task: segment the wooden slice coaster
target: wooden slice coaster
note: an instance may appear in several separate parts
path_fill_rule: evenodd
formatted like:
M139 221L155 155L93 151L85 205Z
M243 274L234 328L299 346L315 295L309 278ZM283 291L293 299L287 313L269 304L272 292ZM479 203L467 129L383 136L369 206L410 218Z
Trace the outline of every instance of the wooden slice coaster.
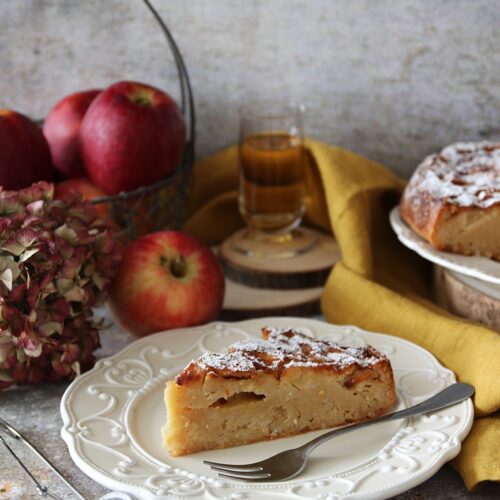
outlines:
M495 330L500 331L500 286L481 281L443 268L439 266L434 266L434 286L436 297L438 304L453 313L465 318L485 325Z
M309 250L295 256L276 258L248 256L234 249L231 245L231 238L224 241L219 250L219 256L226 275L235 282L256 288L288 290L286 289L296 289L313 288L323 286L334 264L339 261L341 257L340 250L334 238L318 231L314 231L317 237L317 242Z
M277 316L301 316L318 314L320 311L319 303L323 288L321 287L307 289L289 290L257 289L238 283L226 278L226 291L223 308L222 319L229 320L235 320L254 317Z

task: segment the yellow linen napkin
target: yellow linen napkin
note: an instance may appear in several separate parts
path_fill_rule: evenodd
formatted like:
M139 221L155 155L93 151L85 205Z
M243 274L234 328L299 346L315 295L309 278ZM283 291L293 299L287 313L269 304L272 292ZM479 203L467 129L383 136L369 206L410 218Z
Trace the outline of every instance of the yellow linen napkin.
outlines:
M343 260L335 266L326 284L322 300L322 311L328 321L341 324L354 324L369 330L383 332L405 338L432 352L442 364L454 371L460 381L471 383L476 389L474 403L476 420L454 464L470 490L485 480L500 481L500 420L497 415L500 405L500 335L489 329L451 315L432 303L431 266L398 242L389 225L388 212L397 202L404 183L381 165L346 150L308 139L307 144L310 154L307 182L310 194L306 218L309 223L334 232L343 254ZM237 149L233 147L199 162L195 167L193 187L185 230L211 245L218 243L243 225L237 206L237 186L238 180Z

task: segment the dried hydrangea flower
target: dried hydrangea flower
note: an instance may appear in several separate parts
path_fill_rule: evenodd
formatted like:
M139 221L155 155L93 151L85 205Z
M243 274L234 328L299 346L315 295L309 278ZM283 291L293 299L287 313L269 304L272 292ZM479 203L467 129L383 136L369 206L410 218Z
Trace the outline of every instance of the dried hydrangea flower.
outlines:
M99 346L99 324L93 320L92 308L104 303L119 260L119 255L109 227L97 216L94 206L74 193L62 200L54 200L53 184L41 182L19 191L3 191L0 186L0 389L13 384L37 383L43 380L54 381L71 378L92 367L95 361L93 353Z

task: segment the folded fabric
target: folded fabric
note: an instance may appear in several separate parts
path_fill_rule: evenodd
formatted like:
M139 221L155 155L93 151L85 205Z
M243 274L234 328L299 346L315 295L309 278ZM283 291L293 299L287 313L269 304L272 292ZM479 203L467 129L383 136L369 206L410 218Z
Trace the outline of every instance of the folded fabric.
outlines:
M389 226L388 213L398 200L405 183L381 165L349 151L308 139L309 159L307 181L309 194L306 219L307 223L335 233L344 258L334 268L326 284L322 299L322 311L328 321L341 324L353 324L369 330L382 332L408 339L433 353L443 365L454 371L460 381L471 383L476 389L474 404L476 420L454 464L470 490L486 480L500 481L500 420L497 415L500 407L500 334L452 315L432 303L431 265L400 244ZM238 165L237 148L233 147L199 162L195 167L193 186L185 230L211 245L219 243L243 225L237 203Z

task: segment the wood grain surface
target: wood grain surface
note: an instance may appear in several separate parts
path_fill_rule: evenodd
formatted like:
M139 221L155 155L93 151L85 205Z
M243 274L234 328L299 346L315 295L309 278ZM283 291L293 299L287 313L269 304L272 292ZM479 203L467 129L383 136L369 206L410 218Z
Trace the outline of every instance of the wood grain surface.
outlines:
M298 289L319 287L323 286L334 264L340 260L341 255L337 242L330 236L323 233L317 232L318 241L310 250L292 257L275 258L251 257L239 252L232 247L230 239L224 241L219 250L219 256L226 275L232 280L255 288L280 289Z
M434 285L435 293L438 304L453 313L465 318L488 326L500 332L500 300L460 280L456 274L436 265L434 268Z

